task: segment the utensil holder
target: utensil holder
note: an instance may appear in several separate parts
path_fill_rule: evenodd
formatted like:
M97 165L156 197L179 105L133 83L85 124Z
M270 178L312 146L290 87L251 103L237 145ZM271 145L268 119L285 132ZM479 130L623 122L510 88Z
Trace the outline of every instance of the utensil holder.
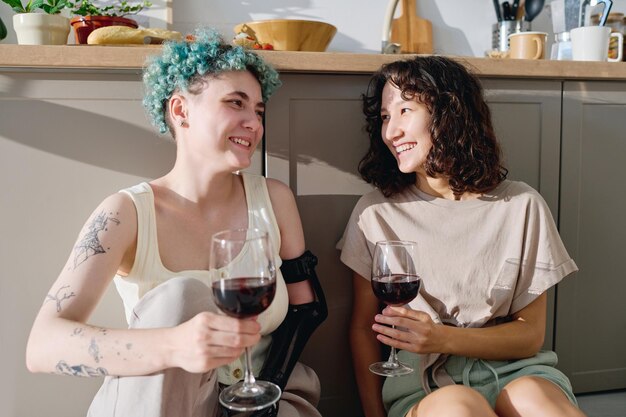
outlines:
M492 25L492 49L504 52L509 50L509 41L508 36L513 33L523 32L531 30L531 22L520 20L503 20Z

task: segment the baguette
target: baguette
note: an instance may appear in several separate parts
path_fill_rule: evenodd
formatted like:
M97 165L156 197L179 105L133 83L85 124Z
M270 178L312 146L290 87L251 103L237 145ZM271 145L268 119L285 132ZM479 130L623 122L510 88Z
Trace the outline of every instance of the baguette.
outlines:
M166 30L166 29L155 28L137 29L124 26L108 26L96 29L88 35L87 43L93 45L100 44L144 44L144 38L158 39L179 41L183 39L182 34L179 32Z

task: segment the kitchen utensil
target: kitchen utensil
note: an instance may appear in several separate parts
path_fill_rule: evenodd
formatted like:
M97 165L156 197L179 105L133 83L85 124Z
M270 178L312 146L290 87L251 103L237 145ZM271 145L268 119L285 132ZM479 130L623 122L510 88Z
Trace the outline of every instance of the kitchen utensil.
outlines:
M433 54L432 24L429 20L420 18L416 15L416 0L402 0L402 15L398 18L393 20L391 26L391 42L400 44L401 52L406 53L429 54Z
M566 25L566 0L552 0L549 6L552 23L553 31L555 38L551 48L550 59L555 60L571 60L571 43L569 30Z
M493 0L494 9L496 14L497 20L499 22L500 22L504 19L502 19L502 14L500 9L500 5L498 0Z
M544 5L544 0L526 0L524 7L525 11L525 15L524 19L530 23L542 10Z
M525 1L523 0L521 0L517 9L516 15L515 16L515 20L523 20L524 15Z
M550 59L553 60L572 60L572 53L571 36L569 30L564 32L558 33L555 34L555 43L552 44Z
M580 15L579 26L590 26L590 20L588 15L587 17L587 11L590 6L594 6L600 4L604 4L602 14L599 21L599 26L604 26L608 17L611 8L613 4L612 0L583 0L580 4Z
M557 34L567 31L566 27L565 16L565 0L552 0L549 6L552 25L553 33Z
M305 20L277 19L269 20L246 22L245 25L252 29L259 43L268 43L272 45L274 50L287 51L307 51L322 52L326 50L337 30L335 26L324 22ZM235 33L240 33L244 24L240 24L234 27Z
M518 14L519 4L519 0L514 0L511 6L511 12L512 20L516 20L517 12Z
M503 20L492 25L492 50L504 52L509 50L509 35L520 32L524 32L530 30L530 22L519 20Z
M508 1L504 1L502 4L503 19L509 21L507 20L512 20L511 7L510 3Z
M569 31L574 28L579 27L580 7L580 0L565 0L565 31Z

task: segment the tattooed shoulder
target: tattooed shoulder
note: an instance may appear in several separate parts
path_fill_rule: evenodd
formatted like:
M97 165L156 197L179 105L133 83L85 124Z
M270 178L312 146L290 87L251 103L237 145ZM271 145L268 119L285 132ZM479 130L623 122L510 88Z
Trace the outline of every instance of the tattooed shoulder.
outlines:
M112 223L118 227L121 223L118 217L120 212L106 212L103 210L93 218L93 220L87 225L87 229L82 238L76 245L74 248L74 269L75 269L93 255L104 253L111 248L103 248L99 235L104 232L107 232Z

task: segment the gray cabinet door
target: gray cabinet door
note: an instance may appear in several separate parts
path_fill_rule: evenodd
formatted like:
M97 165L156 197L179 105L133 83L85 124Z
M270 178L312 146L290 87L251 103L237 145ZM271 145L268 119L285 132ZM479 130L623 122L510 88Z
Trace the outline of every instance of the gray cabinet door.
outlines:
M315 332L300 359L316 371L322 383L322 395L319 408L324 417L346 417L362 415L354 377L347 330L351 311L352 275L350 270L341 263L335 245L340 238L353 208L360 196L371 189L357 174L356 168L368 145L368 138L364 131L360 95L365 91L369 77L332 75L282 75L283 85L269 102L266 120L266 174L289 184L295 195L302 220L308 248L319 257L317 272L324 288L329 308L328 320Z
M624 183L626 176L626 84L603 82L565 82L563 95L562 166L560 231L568 249L580 269L575 278L566 280L558 286L557 303L557 328L555 342L561 367L569 376L576 392L585 392L626 388L626 274L623 269L626 255L626 222L624 218L626 195Z
M353 207L360 196L372 188L361 181L356 169L368 146L368 138L365 132L360 97L366 89L369 76L345 75L287 75L281 76L284 84L269 102L266 121L266 174L290 185L295 195L303 222L307 245L319 258L318 274L324 287L329 305L329 318L315 333L303 354L302 361L315 369L322 383L321 413L326 417L362 415L353 372L347 332L351 309L351 271L341 263L335 246L342 234ZM541 192L555 215L558 202L559 142L561 91L561 82L487 80L485 84L497 134L502 142L511 178L524 181ZM552 331L548 331L550 348Z
M560 81L504 80L482 79L486 98L492 112L492 119L497 136L501 143L506 166L509 170L509 179L524 182L538 190L547 203L556 222L558 218L561 107L561 92L562 86ZM554 312L554 297L555 290L551 288L548 292L548 309L544 348L553 350Z

